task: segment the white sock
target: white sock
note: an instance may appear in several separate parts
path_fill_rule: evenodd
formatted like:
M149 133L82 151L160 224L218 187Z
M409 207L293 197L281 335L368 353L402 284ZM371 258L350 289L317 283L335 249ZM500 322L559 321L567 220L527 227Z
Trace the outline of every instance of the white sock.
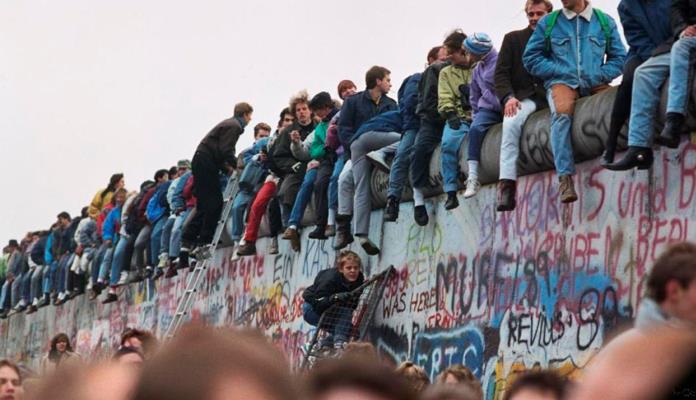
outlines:
M469 175L469 179L476 180L478 180L478 168L479 162L474 160L470 160L468 161Z
M336 223L336 210L332 209L329 209L328 214L328 225L335 225Z
M420 206L424 205L424 196L421 190L414 187L413 192L414 206Z

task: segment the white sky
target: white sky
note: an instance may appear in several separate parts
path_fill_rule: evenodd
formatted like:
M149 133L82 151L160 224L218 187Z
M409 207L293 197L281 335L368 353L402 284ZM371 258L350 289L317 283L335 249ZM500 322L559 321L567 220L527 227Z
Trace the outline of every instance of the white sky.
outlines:
M11 237L19 239L28 230L47 229L61 210L76 214L108 180L112 172L125 172L127 189L136 189L143 180L150 179L156 169L169 167L182 158L191 158L200 139L219 121L230 116L235 102L249 101L256 110L252 124L264 121L275 127L279 113L292 94L305 87L312 94L324 89L334 95L338 81L347 77L363 88L365 71L372 65L382 65L392 70L393 98L404 77L423 68L427 49L440 43L449 31L458 27L469 33L477 31L489 32L498 48L505 33L526 26L522 0L433 0L253 1L107 0L4 0L0 2L0 243L4 246ZM592 3L616 18L617 0L596 0ZM238 152L253 140L250 126L238 145Z

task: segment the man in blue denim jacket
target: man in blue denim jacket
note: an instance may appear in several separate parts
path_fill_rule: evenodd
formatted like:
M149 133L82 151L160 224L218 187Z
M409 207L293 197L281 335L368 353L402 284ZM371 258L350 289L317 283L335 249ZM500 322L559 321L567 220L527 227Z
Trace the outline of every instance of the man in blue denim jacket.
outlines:
M563 8L559 13L547 41L547 26L553 13L546 16L539 23L528 43L523 56L524 67L533 75L544 81L552 116L551 123L551 143L554 156L555 167L559 176L561 202L566 203L575 202L577 198L572 179L575 169L571 138L572 123L575 104L578 97L590 95L607 88L610 82L620 75L623 66L626 53L613 19L600 11L596 10L585 0L562 0ZM603 27L600 20L603 16L607 26Z

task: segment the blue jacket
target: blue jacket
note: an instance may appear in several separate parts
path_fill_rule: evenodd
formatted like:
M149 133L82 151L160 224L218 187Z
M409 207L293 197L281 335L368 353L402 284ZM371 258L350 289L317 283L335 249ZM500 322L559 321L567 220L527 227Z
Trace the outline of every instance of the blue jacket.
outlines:
M587 93L593 88L604 84L608 84L622 73L626 53L614 20L610 16L606 16L610 25L611 33L611 45L607 50L605 35L597 18L588 6L584 13L589 10L590 20L580 15L568 19L562 10L551 33L551 51L547 54L545 40L545 34L548 16L542 18L539 22L527 45L523 57L523 62L526 69L533 75L544 81L547 91L553 84L563 84Z
M122 206L119 206L112 209L107 216L104 222L102 230L102 237L104 241L109 240L115 241L114 240L118 230L118 226L120 221L121 216L121 212Z
M176 212L178 210L186 210L186 203L183 197L183 192L187 182L192 173L188 171L176 180L174 181L176 186L175 187L170 206L171 206L172 211Z
M50 265L53 261L53 255L52 251L53 243L53 239L54 231L52 231L48 233L47 238L45 245L44 256L44 260L46 265Z
M47 235L40 238L37 243L33 246L30 255L31 259L35 264L40 265L45 265L44 256L49 235Z
M628 59L637 57L644 61L651 57L658 46L662 45L672 39L672 30L670 18L672 0L622 0L617 8L624 31L624 35L629 46Z
M356 133L353 136L352 142L356 140L364 133L373 131L382 132L397 132L401 133L403 130L403 124L401 114L397 109L393 111L389 111L378 115L363 123Z
M377 104L372 99L369 91L367 90L355 94L346 99L341 109L341 115L338 126L339 132L339 138L345 149L349 149L349 147L357 130L366 122L375 116L388 111L398 110L397 104L394 100L384 94Z
M418 130L420 127L420 119L416 113L416 109L418 102L418 86L419 86L422 74L420 73L415 73L404 80L398 91L398 99L399 107L403 124L403 131L414 130Z
M149 221L153 224L159 220L168 210L168 203L166 199L166 194L168 189L172 182L173 181L168 181L160 184L157 188L151 199L148 202L146 210L146 216Z

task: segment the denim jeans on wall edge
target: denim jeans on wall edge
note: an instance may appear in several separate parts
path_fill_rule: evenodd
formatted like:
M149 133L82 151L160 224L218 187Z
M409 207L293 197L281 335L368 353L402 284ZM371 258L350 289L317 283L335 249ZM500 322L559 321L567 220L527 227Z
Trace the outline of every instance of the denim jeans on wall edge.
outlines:
M462 120L460 129L455 130L450 127L448 122L444 127L443 131L441 153L441 173L443 177L444 185L443 189L446 193L458 190L458 179L460 170L459 165L459 152L462 142L470 130L469 124Z
M407 130L402 136L394 159L391 166L389 181L388 197L393 197L400 201L402 195L404 186L408 177L409 169L411 162L411 158L412 148L416 138L417 130Z
M513 117L504 117L503 122L500 156L499 166L500 168L499 179L517 180L517 165L519 154L520 140L524 125L530 115L534 113L537 107L535 102L529 99L521 100L521 106Z

